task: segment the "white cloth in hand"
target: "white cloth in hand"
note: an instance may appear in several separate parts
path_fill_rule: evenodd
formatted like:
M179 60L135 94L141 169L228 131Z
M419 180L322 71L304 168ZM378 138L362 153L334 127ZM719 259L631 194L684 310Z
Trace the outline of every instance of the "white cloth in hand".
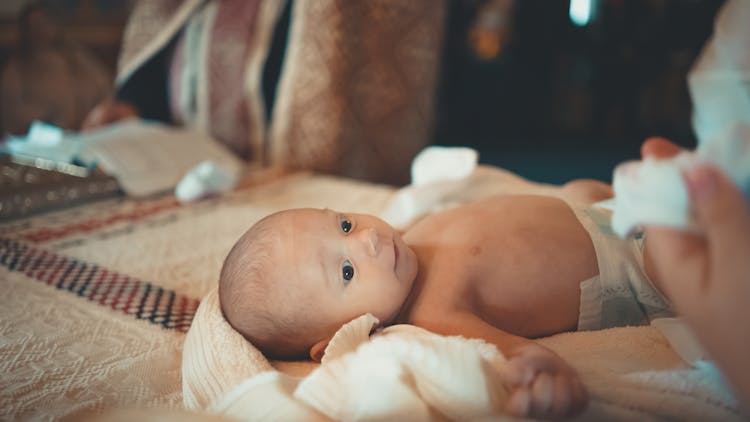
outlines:
M723 170L746 195L750 197L750 126L738 123L716 139L701 144L695 152L683 152L670 159L658 159L648 158L643 161L632 161L621 164L615 170L613 180L615 199L612 223L613 230L621 237L625 237L637 227L643 225L656 225L667 226L695 231L699 230L690 212L688 192L682 174L684 170L699 163L711 164Z

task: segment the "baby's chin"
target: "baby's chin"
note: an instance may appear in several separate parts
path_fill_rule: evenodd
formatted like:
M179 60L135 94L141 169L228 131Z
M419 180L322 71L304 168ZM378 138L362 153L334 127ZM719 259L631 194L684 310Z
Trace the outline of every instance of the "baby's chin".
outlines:
M400 302L388 314L385 318L381 318L374 314L380 321L381 325L385 326L395 324L402 323L401 319L403 318L403 313L409 305L412 289L414 282L414 278L409 280L408 289L404 292Z

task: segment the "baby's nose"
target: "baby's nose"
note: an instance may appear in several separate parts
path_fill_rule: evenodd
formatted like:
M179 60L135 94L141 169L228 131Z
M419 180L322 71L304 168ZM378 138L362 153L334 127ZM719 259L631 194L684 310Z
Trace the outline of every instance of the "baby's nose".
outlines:
M380 245L377 231L373 228L368 228L361 231L359 236L364 245L366 251L369 255L373 256L377 256L380 250Z

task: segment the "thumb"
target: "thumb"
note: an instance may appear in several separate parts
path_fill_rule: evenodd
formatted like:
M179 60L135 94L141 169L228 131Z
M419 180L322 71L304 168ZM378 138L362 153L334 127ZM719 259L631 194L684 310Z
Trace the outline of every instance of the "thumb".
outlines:
M644 158L648 157L661 158L668 158L676 155L682 151L682 148L665 138L659 137L650 137L644 141L641 147L641 156Z
M700 226L705 232L709 246L710 260L713 267L720 267L723 263L732 264L747 259L750 252L750 209L748 203L743 194L726 175L716 168L703 164L699 164L685 172L685 178L690 196L691 206Z

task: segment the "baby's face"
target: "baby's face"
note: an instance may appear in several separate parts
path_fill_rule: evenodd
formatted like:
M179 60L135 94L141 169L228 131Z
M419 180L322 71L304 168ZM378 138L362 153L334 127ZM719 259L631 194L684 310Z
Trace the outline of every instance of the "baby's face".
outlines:
M309 312L314 324L325 330L336 330L343 324L365 313L372 313L384 324L395 318L407 298L417 273L417 261L414 253L391 226L376 217L359 214L344 214L329 210L311 209L301 209L284 212L276 222L283 244L275 254L278 271L276 279L287 284L288 288L302 289L313 305Z

